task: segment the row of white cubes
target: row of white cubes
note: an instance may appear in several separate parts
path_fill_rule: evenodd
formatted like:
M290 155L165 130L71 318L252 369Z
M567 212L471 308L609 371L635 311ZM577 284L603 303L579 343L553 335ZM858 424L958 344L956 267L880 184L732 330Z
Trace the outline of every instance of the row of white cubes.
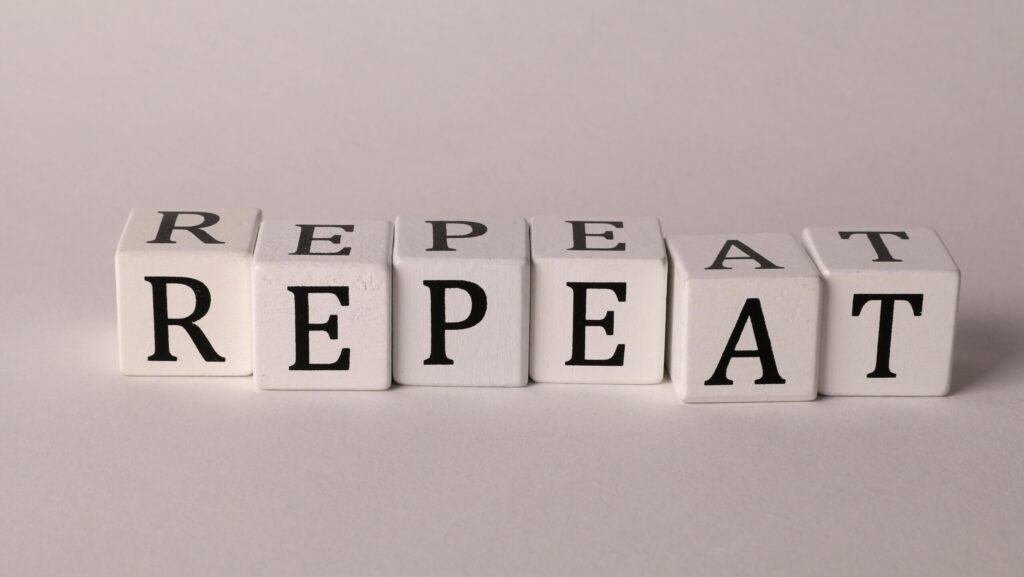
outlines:
M521 386L529 382L646 384L662 382L666 364L679 397L687 402L812 400L818 395L945 395L949 390L960 271L935 232L924 228L808 228L803 233L804 246L788 234L748 234L663 237L657 218L487 218L441 219L400 217L394 222L374 220L264 221L259 210L168 211L137 209L130 214L116 254L121 372L131 375L251 375L263 389L380 390L392 385Z

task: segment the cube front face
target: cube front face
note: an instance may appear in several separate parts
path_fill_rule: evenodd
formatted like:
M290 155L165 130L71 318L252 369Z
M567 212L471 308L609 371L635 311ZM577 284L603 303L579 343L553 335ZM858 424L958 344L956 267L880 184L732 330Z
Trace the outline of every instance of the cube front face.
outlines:
M819 279L794 277L755 281L700 280L691 282L685 292L680 339L673 338L674 345L682 348L672 352L675 363L670 369L677 395L686 402L733 402L808 401L817 397L818 341L819 337L822 289ZM741 332L734 351L756 351L764 356L753 357L729 356L731 338L739 324ZM767 338L758 342L753 325L761 321L756 315L762 315ZM712 306L702 306L698 303L716 303Z
M524 386L528 381L530 282L529 235L526 222L519 218L421 218L403 216L397 219L394 258L395 290L393 299L395 310L394 373L396 382L405 385L462 386Z
M123 374L165 376L179 375L228 376L251 374L251 259L260 220L259 209L181 211L161 211L153 209L134 209L130 215L119 243L115 260L117 289L120 367Z
M669 369L678 397L687 403L712 402L798 401L813 400L817 396L818 357L822 304L822 283L817 271L795 239L788 235L675 236L667 239L672 271Z
M659 222L651 218L563 218L539 217L532 220L533 278L530 375L537 382L651 384L662 382L664 375L664 364L667 264Z
M842 228L811 228L804 231L804 241L826 280L827 321L825 331L821 393L829 395L910 396L942 396L949 392L960 278L958 269L936 233L930 229L889 227L883 228L846 227Z
M287 390L383 390L391 386L391 265L392 227L388 221L348 221L336 224L312 224L287 221L267 221L263 226L257 246L253 271L254 309L254 377L259 388Z

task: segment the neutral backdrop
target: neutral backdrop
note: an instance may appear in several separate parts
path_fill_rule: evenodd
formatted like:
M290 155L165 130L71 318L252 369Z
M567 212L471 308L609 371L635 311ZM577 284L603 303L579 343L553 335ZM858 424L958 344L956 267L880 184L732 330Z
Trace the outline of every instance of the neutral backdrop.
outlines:
M266 575L780 575L1021 575L1024 570L1024 282L1019 242L1024 205L1024 3L1017 1L725 1L207 2L0 0L0 245L3 251L0 313L0 574L13 576ZM113 250L132 206L177 208L258 206L273 218L385 218L429 208L461 215L657 215L668 233L798 231L806 225L925 225L937 228L964 271L953 391L948 398L827 398L807 403L682 406L669 386L537 385L511 390L400 387L375 393L260 392L248 378L123 378L116 370Z

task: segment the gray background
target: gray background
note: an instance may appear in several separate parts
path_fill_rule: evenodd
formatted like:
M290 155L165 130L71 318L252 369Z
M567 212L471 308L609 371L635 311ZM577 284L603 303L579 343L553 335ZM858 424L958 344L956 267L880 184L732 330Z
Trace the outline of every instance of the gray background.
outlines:
M1023 310L1019 234L1024 176L1024 2L550 2L166 2L0 2L0 244L4 252L0 305L0 573L7 575L787 575L1019 575L1024 568ZM272 217L374 218L434 208L466 214L647 214L661 217L666 233L796 231L809 224L933 225L941 233L964 272L954 394L938 399L843 398L775 405L681 406L668 386L531 386L517 391L402 387L383 393L276 393L256 391L250 379L128 379L116 374L113 250L130 206L176 207L259 206Z

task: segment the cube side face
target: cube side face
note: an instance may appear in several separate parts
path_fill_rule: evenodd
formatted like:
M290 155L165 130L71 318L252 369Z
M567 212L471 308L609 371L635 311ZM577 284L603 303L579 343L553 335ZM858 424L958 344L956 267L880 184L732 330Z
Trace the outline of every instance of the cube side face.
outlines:
M681 400L689 403L723 402L807 401L816 398L818 386L818 365L822 302L822 282L818 277L776 277L757 280L709 278L690 279L681 290L684 309L674 317L681 342L676 342L673 354L677 360L672 372L674 385ZM755 335L763 317L764 341ZM731 339L738 328L742 332L730 351ZM761 356L741 356L754 350Z
M120 370L127 375L168 376L242 376L251 374L251 259L248 255L225 253L195 253L186 251L155 254L150 252L118 253L116 261ZM157 310L166 307L167 319L185 319L197 312L205 295L209 309L193 323L199 332L199 343L182 326L157 327ZM158 335L166 334L167 343L166 352L157 347ZM201 348L202 339L208 340L208 348ZM166 304L159 298L166 294Z
M681 356L675 353L675 346L682 341L682 325L681 312L685 310L684 293L683 289L686 279L685 271L680 268L676 255L672 254L671 246L666 241L666 247L668 254L667 261L666 306L665 343L665 369L671 380L675 381L681 364Z
M530 265L527 259L488 261L436 258L417 258L396 261L394 302L395 312L394 373L396 382L405 385L518 387L528 383L530 303ZM444 304L443 317L437 322L456 326L440 334L436 343L432 331L432 301ZM457 327L462 322L472 322L471 326Z
M271 390L384 390L391 386L391 268L383 264L338 262L334 264L291 262L258 262L254 268L254 377L259 388ZM308 324L301 327L297 321L297 308L307 306ZM333 324L337 333L332 335L322 328L328 324ZM299 341L306 343L306 353L299 353ZM337 365L343 354L348 356L344 367Z
M953 351L960 282L959 272L948 271L898 271L878 273L860 272L834 272L826 275L827 291L827 318L824 343L824 360L821 393L828 395L869 396L944 396L950 391Z
M535 259L533 271L530 375L535 381L561 383L655 384L663 380L665 369L664 359L667 295L667 263L665 259L542 259ZM585 305L586 324L574 330L574 302L578 297ZM575 354L573 343L574 332L583 336L582 354ZM612 334L607 334L604 327L594 324L606 318L613 320ZM622 346L621 360L613 365L619 345ZM625 287L619 295L610 286ZM575 319L578 325L584 319Z

